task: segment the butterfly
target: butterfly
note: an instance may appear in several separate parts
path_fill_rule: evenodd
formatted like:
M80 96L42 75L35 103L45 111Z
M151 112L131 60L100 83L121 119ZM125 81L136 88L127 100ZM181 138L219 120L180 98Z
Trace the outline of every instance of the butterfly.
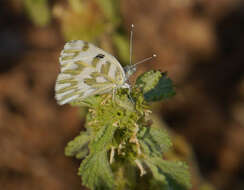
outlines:
M57 101L60 105L77 101L81 101L91 96L95 95L108 93L113 91L113 97L117 88L126 88L130 89L130 86L127 82L129 78L136 70L136 65L141 63L151 58L147 58L140 62L136 64L127 66L123 68L116 58L112 55L99 48L92 44L81 40L75 40L66 43L63 50L61 52L59 59L61 70L57 78L55 88L55 97ZM132 44L130 49L132 55ZM131 40L132 38L132 31L131 33Z

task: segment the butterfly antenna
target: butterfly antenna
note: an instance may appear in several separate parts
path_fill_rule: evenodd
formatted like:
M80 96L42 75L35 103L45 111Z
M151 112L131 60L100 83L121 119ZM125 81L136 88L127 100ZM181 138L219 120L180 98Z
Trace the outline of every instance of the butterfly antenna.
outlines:
M130 38L130 65L132 65L132 60L133 46L133 32L134 24L131 24Z
M150 60L157 57L156 53L155 55L154 53L152 56L144 59L138 62L133 65L134 66L141 64Z

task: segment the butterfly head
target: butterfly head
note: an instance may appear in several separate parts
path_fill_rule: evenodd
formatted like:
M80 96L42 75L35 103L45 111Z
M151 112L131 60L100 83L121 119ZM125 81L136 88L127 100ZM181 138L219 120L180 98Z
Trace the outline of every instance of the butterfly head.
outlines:
M125 75L126 73L126 79L127 79L136 72L136 66L152 59L156 57L156 54L151 55L153 56L144 59L132 65L131 63L129 66L124 67Z
M125 75L126 75L126 79L127 79L136 72L136 65L131 65L124 67Z

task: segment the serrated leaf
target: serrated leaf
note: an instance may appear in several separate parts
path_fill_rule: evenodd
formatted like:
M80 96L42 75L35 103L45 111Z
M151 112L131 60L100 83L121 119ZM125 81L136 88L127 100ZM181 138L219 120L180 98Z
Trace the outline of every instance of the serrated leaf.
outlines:
M132 190L136 189L137 179L137 168L133 165L131 165L128 161L126 164L125 162L121 168L121 164L115 163L112 166L114 173L116 184L116 190Z
M86 107L95 107L100 104L102 98L100 97L102 96L91 96L89 97L88 97L85 99L81 101L74 101L70 103L71 106Z
M160 71L156 71L152 70L150 71L148 71L139 76L136 81L136 85L142 89L143 94L144 94L151 90L157 85L159 81L162 76L162 75Z
M136 84L138 86L141 88L144 95L145 100L149 102L152 101L158 101L166 99L171 97L176 94L175 93L173 85L171 79L168 78L166 74L167 73L162 73L158 71L149 71L143 74L137 79Z
M88 151L89 153L88 149L83 149L81 150L75 155L76 159L83 159L87 154L88 156Z
M164 174L163 176L158 167L153 164L149 162L147 162L147 164L151 171L154 178L150 180L150 189L155 189L170 190L170 188L166 178Z
M88 187L92 190L110 190L114 189L115 183L114 184L114 179L107 157L107 152L105 151L101 151L99 152L95 152L91 154L84 160L80 166L78 174L82 176L82 184Z
M174 92L173 85L171 79L168 78L166 74L163 74L163 75L160 79L157 85L151 90L144 94L145 100L148 101L158 101L162 100L167 99L175 95L175 90Z
M144 153L148 155L149 156L158 156L160 157L164 151L165 152L169 150L168 149L172 146L172 144L168 135L166 131L159 128L150 127L146 128L146 126L143 131L143 129L139 132L138 137L140 143L143 149Z
M112 140L116 127L115 127L111 125L106 125L100 128L100 129L96 134L93 141L89 144L90 153L85 160L84 159L80 167L79 172L78 174L82 176L82 183L93 190L113 189L114 185L114 180L112 172L110 166L108 162L107 154L107 150Z
M153 177L158 178L157 174L158 175L164 175L170 188L176 190L186 190L190 188L191 188L190 177L190 176L187 165L181 162L177 161L170 161L164 160L158 157L159 158L154 158L156 157L152 158L146 158L145 162L151 170L154 176L155 174L155 167L157 168L157 172L156 176Z
M88 151L88 144L90 139L89 135L85 132L84 132L79 135L80 136L75 137L72 141L69 142L65 148L65 155L68 156L75 156L80 155L76 158L80 158L80 159L84 157Z
M110 144L112 140L114 133L116 129L116 127L111 124L112 125L106 125L100 128L100 129L97 133L94 140L91 143L89 147L91 152L91 153L96 152L103 151L101 150L106 150Z
M155 142L159 145L162 153L165 152L167 152L172 145L172 143L168 134L167 131L159 128L151 127L150 130L150 134Z

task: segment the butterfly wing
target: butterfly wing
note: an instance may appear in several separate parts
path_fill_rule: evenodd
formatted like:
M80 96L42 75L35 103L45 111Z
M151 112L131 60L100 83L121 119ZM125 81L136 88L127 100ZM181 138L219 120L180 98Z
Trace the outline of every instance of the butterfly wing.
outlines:
M59 60L61 67L61 71L57 78L55 88L55 96L57 100L60 105L71 102L85 99L85 98L93 95L106 93L110 91L117 86L124 84L125 80L125 73L122 67L115 57L106 52L92 44L79 40L66 43L61 53Z

